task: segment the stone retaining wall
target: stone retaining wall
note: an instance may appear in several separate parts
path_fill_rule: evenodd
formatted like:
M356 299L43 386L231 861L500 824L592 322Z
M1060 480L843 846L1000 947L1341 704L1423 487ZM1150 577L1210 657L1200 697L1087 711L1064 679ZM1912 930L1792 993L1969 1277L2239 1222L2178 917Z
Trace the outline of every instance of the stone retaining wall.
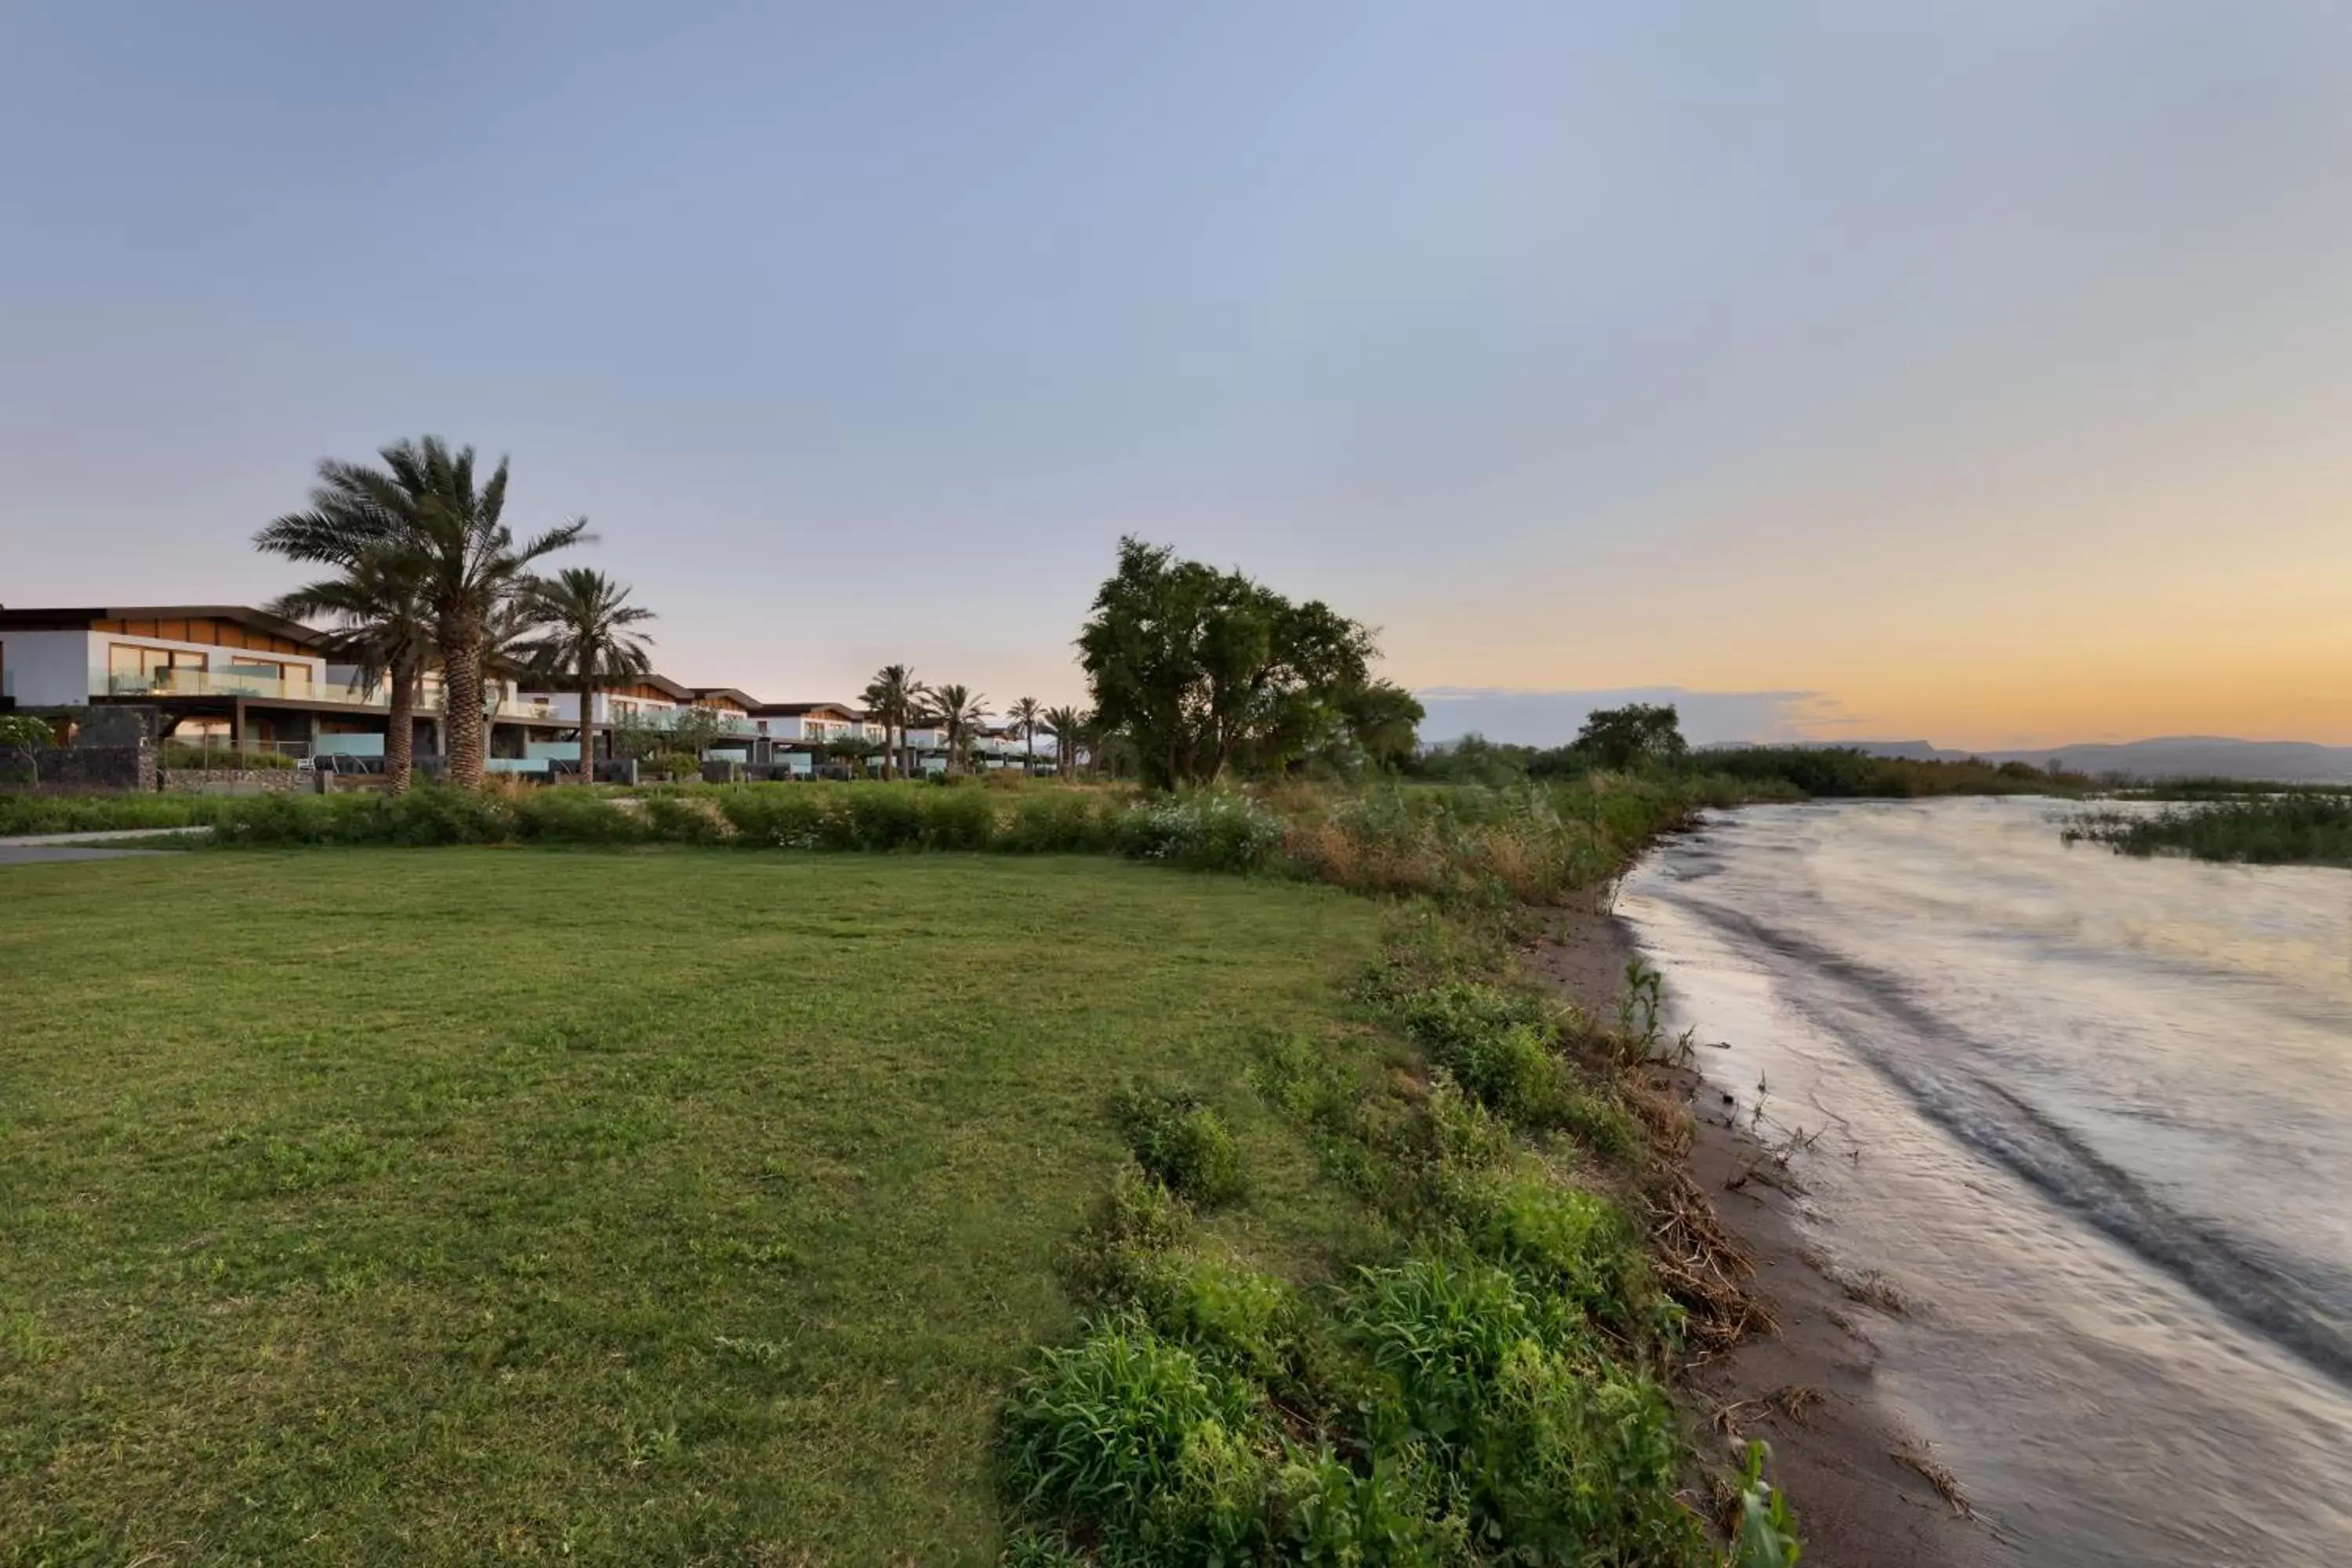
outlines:
M318 787L315 775L290 768L240 770L220 769L167 769L160 771L160 788L168 793L226 795L261 795L295 793L315 793Z

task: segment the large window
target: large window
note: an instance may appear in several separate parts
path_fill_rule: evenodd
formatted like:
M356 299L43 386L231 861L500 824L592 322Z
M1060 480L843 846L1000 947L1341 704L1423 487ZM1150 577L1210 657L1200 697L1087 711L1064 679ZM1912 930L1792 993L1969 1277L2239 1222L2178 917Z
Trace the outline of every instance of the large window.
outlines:
M158 648L116 643L109 646L110 689L139 689L169 685L173 669L205 669L206 657L199 652Z
M311 688L311 669L308 664L279 662L237 655L232 657L228 668L232 674L275 681L280 685L280 696L308 696Z

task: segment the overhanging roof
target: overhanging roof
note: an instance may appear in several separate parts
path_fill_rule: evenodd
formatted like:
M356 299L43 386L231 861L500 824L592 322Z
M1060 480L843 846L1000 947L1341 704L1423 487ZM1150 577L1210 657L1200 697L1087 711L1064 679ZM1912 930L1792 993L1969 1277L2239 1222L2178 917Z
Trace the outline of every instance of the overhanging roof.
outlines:
M810 701L758 705L751 709L752 715L758 717L793 717L805 716L822 711L835 713L848 720L862 721L865 717L864 710L846 703L832 701Z
M0 608L0 630L89 630L95 623L107 620L148 621L209 619L226 620L310 647L322 641L322 634L309 626L247 605L114 606L110 607Z

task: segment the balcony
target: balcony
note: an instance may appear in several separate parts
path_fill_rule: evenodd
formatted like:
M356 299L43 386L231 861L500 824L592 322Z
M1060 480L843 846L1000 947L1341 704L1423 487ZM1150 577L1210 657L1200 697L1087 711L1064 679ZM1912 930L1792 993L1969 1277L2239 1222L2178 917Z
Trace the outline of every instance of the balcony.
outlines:
M717 733L752 738L761 732L755 721L745 716L694 707L646 707L632 712L615 712L599 721L606 727L636 727L653 730L671 730L677 727L684 715L691 714L699 719L717 720Z
M309 679L292 680L232 669L210 670L184 667L132 674L114 673L92 676L92 695L114 697L238 697L305 700L352 701L360 700L343 688L324 688Z

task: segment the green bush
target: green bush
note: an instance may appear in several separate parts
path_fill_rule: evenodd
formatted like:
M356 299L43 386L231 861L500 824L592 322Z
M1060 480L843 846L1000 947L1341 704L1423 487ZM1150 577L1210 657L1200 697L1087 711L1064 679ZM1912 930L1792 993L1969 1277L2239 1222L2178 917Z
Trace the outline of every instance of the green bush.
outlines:
M736 831L738 844L776 847L810 849L836 847L827 843L824 799L815 785L795 784L751 784L720 792L719 808Z
M1127 1163L1116 1174L1097 1218L1074 1246L1068 1271L1073 1292L1084 1300L1129 1304L1140 1299L1162 1257L1185 1242L1193 1232L1193 1214L1187 1204L1136 1164Z
M988 792L974 787L948 790L921 797L925 820L923 840L925 847L945 850L984 850L991 847L995 835L995 803Z
M1197 869L1234 871L1256 870L1271 863L1283 847L1281 821L1267 808L1244 795L1205 791L1187 795L1146 801L1118 816L1111 832L1112 844L1118 853L1131 858L1162 860Z
M1004 1424L1004 1477L1017 1507L1034 1518L1068 1522L1097 1536L1105 1560L1113 1563L1240 1562L1265 1542L1276 1439L1248 1381L1160 1334L1138 1313L1114 1312L1091 1324L1076 1346L1043 1352L1042 1365L1021 1384L1009 1403Z
M1364 1468L1352 1467L1327 1447L1310 1455L1294 1454L1276 1479L1281 1560L1311 1564L1391 1565L1399 1567L1473 1563L1468 1521L1449 1500L1442 1474L1419 1445L1408 1443L1375 1455Z
M1121 1094L1114 1110L1122 1131L1141 1168L1171 1190L1204 1209L1237 1200L1244 1189L1238 1147L1217 1116L1189 1094L1158 1093L1131 1089Z
M647 820L586 789L559 787L535 791L518 797L514 805L519 831L525 840L583 844L609 844L640 842L648 837Z
M226 801L215 822L215 839L222 844L264 846L302 846L369 841L378 828L373 818L373 799L361 796L304 797L284 795Z
M227 797L134 794L80 796L0 793L0 837L60 833L120 831L205 825L215 820L232 804Z
M1648 1310L1655 1299L1637 1235L1618 1206L1599 1194L1561 1184L1537 1167L1485 1173L1461 1187L1454 1210L1476 1255L1509 1268L1526 1289L1552 1296L1591 1318L1626 1333L1640 1333L1654 1321Z
M848 789L844 802L850 834L859 849L886 850L919 847L925 842L929 799L910 789L896 787Z
M1597 1152L1614 1157L1625 1155L1636 1146L1638 1135L1628 1113L1585 1085L1564 1054L1559 1026L1539 996L1480 983L1452 981L1413 994L1403 1010L1405 1025L1415 1040L1475 1099L1498 1114L1528 1128L1566 1128Z
M1022 853L1097 852L1109 847L1111 832L1089 795L1073 791L1024 793L1017 801L1011 818L1000 835L998 847Z
M1293 1291L1279 1279L1218 1258L1170 1252L1155 1256L1139 1271L1134 1298L1154 1327L1169 1338L1185 1342L1263 1382L1282 1375L1290 1360L1292 1342L1298 1330L1299 1307Z
M661 843L713 845L727 840L727 826L722 817L704 809L698 798L665 794L648 794L642 800L647 836Z
M1532 1563L1687 1563L1695 1560L1700 1542L1696 1521L1675 1499L1682 1458L1670 1405L1652 1382L1602 1357L1580 1329L1581 1319L1524 1289L1509 1271L1490 1266L1419 1256L1391 1268L1364 1269L1342 1310L1343 1332L1369 1373L1365 1394L1356 1401L1361 1437L1377 1454L1423 1442L1459 1487L1474 1539L1504 1546L1510 1561Z

